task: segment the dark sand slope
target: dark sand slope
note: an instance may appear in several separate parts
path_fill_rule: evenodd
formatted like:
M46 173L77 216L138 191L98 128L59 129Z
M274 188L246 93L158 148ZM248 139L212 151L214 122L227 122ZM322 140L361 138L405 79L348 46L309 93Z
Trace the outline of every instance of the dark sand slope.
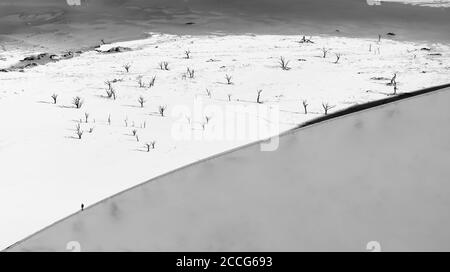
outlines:
M448 125L450 121L450 86L446 88L345 115L288 132L280 138L279 147L275 152L261 152L261 144L254 144L202 161L151 180L98 203L43 230L10 247L10 251L64 251L69 241L79 241L82 251L131 251L135 250L194 251L348 251L365 251L368 241L378 241L384 251L409 251L450 250L450 219L448 212L450 205L450 190L448 160L450 153L450 129Z
M397 39L444 41L450 41L450 9L421 7L399 4L384 4L380 6L368 6L364 0L341 0L337 1L323 0L248 0L244 1L234 0L165 0L96 0L82 1L83 5L75 7L67 5L65 0L3 0L0 6L0 36L6 45L17 46L13 43L6 43L7 39L13 39L25 46L34 46L38 49L77 49L95 46L103 39L108 42L142 37L149 31L160 31L181 34L194 34L214 32L284 34L331 34L349 36L376 37L379 33L395 32Z

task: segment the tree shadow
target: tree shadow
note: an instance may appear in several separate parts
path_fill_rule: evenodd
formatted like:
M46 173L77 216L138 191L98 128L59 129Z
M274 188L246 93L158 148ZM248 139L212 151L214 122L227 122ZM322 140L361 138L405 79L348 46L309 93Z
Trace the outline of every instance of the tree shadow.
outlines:
M163 117L163 118L167 116L160 116L162 115L158 112L151 112L149 113L148 114L148 115L153 116L159 117Z
M123 107L138 108L145 108L138 105L132 105L126 104L121 106L123 106Z
M71 136L65 136L65 138L69 139L82 140L78 138L79 137Z
M71 109L78 109L74 106L70 106L61 105L57 106L60 108Z
M395 96L400 94L400 92L397 92L395 95L393 92L389 92L391 93L377 91L367 90L366 93L370 93L379 94L387 96Z
M150 152L149 150L148 152L146 148L140 148L142 149L136 148L131 150L133 151L146 153L150 153Z

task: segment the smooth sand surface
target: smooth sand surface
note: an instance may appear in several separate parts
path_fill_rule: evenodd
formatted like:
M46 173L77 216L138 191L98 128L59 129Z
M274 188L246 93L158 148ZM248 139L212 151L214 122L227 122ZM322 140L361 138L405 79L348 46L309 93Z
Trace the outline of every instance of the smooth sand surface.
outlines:
M70 251L70 241L75 241L81 251L364 251L370 241L376 241L383 251L450 251L450 219L448 215L450 187L448 180L450 173L446 160L450 151L448 124L450 112L447 102L450 98L450 88L414 97L346 115L289 132L278 139L279 148L272 152L262 152L261 147L270 143L257 143L200 162L156 178L111 197L60 221L12 246L9 251ZM416 109L428 109L423 112Z

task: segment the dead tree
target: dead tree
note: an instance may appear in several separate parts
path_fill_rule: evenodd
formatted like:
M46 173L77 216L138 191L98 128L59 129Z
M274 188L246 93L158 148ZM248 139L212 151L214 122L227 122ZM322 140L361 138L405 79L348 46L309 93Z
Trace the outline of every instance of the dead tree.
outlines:
M123 67L126 71L128 73L131 67L131 65L129 64L125 64Z
M167 62L161 62L160 61L159 66L161 70L165 70L168 71L169 69L169 63Z
M155 77L154 75L149 83L149 88L153 87L155 85L156 75Z
M147 148L147 152L150 152L150 148L153 149L155 149L155 143L156 143L155 141L151 141L151 142L145 144L145 145Z
M225 78L226 80L228 85L231 85L232 83L232 76L231 76L227 74L226 73Z
M190 57L191 51L187 50L185 51L186 59L190 59Z
M82 132L80 124L77 124L76 129L76 134L78 137L78 139L81 139L83 134L83 130Z
M143 78L139 78L138 83L139 87L141 88L145 88L145 84L142 79Z
M337 64L339 61L341 57L341 54L339 53L334 54L336 55L336 61L333 63Z
M74 97L72 101L72 103L77 109L81 108L84 102L79 96L75 97Z
M112 87L112 82L110 81L105 81L105 85L107 85L108 89L111 89Z
M193 79L195 76L195 70L193 69L187 68L187 74L190 79Z
M309 104L308 105L307 100L303 100L302 103L304 110L304 114L307 114L308 113L307 108Z
M312 41L312 37L311 36L308 40L304 35L301 40L300 39L299 43L315 43Z
M281 68L281 69L286 71L292 69L288 66L289 62L290 61L286 61L284 57L280 57L279 64Z
M141 108L145 107L144 106L145 101L146 102L144 98L145 97L140 96L138 99L138 103L139 103Z
M328 101L327 103L322 103L322 106L324 110L324 114L327 115L329 110L335 107L336 106L333 106L329 105Z
M168 106L164 106L160 105L159 108L159 112L162 117L164 117L164 113L167 107Z
M397 73L395 73L393 77L391 79L389 84L387 85L391 85L391 86L397 83L396 81L397 75Z
M263 103L260 101L262 90L258 90L257 93L257 97L256 102L259 104Z
M57 99L58 95L56 94L52 94L51 98L53 99L53 103L56 104L57 103Z
M106 90L107 99L108 98L114 98L112 99L116 100L116 92L114 88L112 87L110 87L110 88Z
M329 49L328 49L324 47L323 49L322 47L323 58L326 58L327 54L329 51Z

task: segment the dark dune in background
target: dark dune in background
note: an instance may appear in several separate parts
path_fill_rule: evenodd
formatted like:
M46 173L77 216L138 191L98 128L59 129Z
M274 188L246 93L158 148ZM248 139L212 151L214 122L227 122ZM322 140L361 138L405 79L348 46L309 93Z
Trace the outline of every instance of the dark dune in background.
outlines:
M395 39L410 40L425 40L441 42L450 42L450 8L432 8L390 3L384 3L380 6L368 6L365 0L88 0L81 0L82 6L69 6L66 0L2 0L0 4L0 41L7 45L17 44L19 40L21 45L57 49L76 49L97 45L102 38L107 42L144 37L146 32L157 31L178 34L206 34L214 32L235 33L294 34L303 35L329 34L356 37L372 37L389 32L396 33Z

